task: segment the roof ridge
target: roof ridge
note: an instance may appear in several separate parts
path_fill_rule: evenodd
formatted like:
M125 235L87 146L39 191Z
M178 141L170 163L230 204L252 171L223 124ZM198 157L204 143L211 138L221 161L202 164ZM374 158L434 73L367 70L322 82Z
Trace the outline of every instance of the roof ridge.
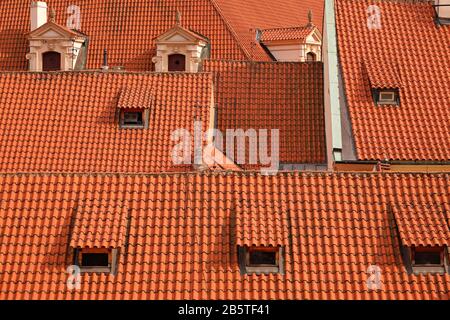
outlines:
M0 172L0 177L38 176L61 177L65 177L69 176L76 177L81 177L85 176L90 177L106 177L110 176L127 177L155 177L178 176L195 176L199 177L220 176L224 176L233 175L237 177L246 176L259 176L263 178L268 178L272 177L264 174L260 170L244 171L221 171L217 170L215 171L197 172L193 171L187 172L174 172L134 173L94 172ZM288 176L310 177L321 176L339 177L340 176L358 177L373 176L396 176L400 177L413 176L450 176L450 172L364 172L338 172L316 171L283 171L278 173L275 177Z
M231 25L228 20L225 16L216 0L208 0L213 6L216 11L217 12L224 23L226 28L231 34L231 35L235 40L247 59L252 60L253 60L250 54L246 48L244 47L236 33L234 29Z
M316 27L315 25L305 25L301 26L300 25L296 26L291 26L281 27L277 27L261 29L262 31L271 30L287 29L298 28L305 28L305 29L309 28Z

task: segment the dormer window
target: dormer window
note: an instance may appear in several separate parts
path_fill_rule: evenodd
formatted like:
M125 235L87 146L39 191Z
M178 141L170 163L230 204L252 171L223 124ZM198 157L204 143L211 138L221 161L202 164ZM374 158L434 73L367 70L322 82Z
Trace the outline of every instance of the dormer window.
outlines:
M135 110L131 110L123 109L120 113L120 128L142 129L147 127L148 125L148 111L146 110L141 109Z
M80 266L81 272L92 273L114 273L114 270L117 264L117 249L97 248L75 248L74 251L74 265Z
M306 61L308 62L312 62L316 61L316 54L312 52L308 52L307 54L307 58Z
M248 247L239 247L239 256L241 268L243 272L249 274L254 273L261 274L278 273L282 272L282 247L260 246L252 246Z
M155 72L198 72L201 65L201 61L209 56L210 47L209 44L209 39L192 30L182 27L177 17L177 24L156 39L156 44L157 48L156 53L152 60L155 65Z
M171 72L182 72L186 71L186 59L185 55L181 54L173 54L168 56L168 71Z
M42 54L42 68L44 72L53 71L60 71L61 69L61 54L57 52L51 51L49 51Z
M415 273L430 272L445 272L445 257L444 255L445 251L443 247L413 247L411 250L411 258L413 270Z
M421 204L410 204L394 205L391 207L393 214L390 219L393 231L392 236L394 242L398 241L400 244L400 250L404 265L409 274L436 273L440 274L445 273L450 273L449 256L448 249L450 245L450 230L447 223L445 213L441 207L429 203ZM397 239L394 238L397 234Z
M377 89L375 90L374 91L374 98L377 105L399 105L400 101L399 100L399 90L397 89Z
M55 14L53 10L48 16L47 5L43 2L37 2L33 1L30 8L31 30L27 35L29 43L29 52L26 57L29 61L29 71L45 72L52 71L67 71L83 69L86 61L86 52L87 48L86 44L87 36L76 30L71 30L64 26L60 25L55 22Z

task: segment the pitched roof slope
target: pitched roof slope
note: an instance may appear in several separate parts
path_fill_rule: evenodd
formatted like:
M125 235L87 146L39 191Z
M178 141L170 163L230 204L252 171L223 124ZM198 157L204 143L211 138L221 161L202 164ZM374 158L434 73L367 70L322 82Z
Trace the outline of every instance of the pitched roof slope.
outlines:
M255 43L255 34L249 28L264 28L303 24L306 23L308 8L313 8L315 25L321 26L323 0L312 0L302 1L298 0L268 1L252 1L180 0L124 0L120 1L100 0L79 0L75 3L71 0L46 0L48 7L56 10L56 22L64 27L71 18L68 8L74 4L80 8L81 18L81 31L89 37L87 69L98 69L102 65L103 49L108 49L108 59L111 66L124 66L127 70L140 71L151 71L155 69L151 59L155 54L155 39L175 25L177 11L181 12L181 22L183 26L207 37L211 42L211 54L213 59L225 59L244 60L251 59L267 61L271 59L260 45ZM27 61L25 56L28 51L28 43L25 35L30 31L29 0L1 0L0 5L0 70L22 71L27 69Z
M336 16L339 57L342 68L346 95L358 159L364 160L428 160L445 161L450 160L450 72L450 52L448 48L450 36L450 26L435 26L433 9L430 3L416 3L397 1L385 1L375 3L381 9L381 28L369 30L367 26L367 8L374 3L370 1L336 0ZM372 98L370 80L380 87L388 86L394 82L399 83L400 97L400 106L396 107L375 106ZM396 71L398 79L393 79L389 76L393 67Z
M232 32L230 27L209 0L152 0L124 0L120 1L100 0L79 0L75 2L71 0L47 0L48 7L56 10L56 23L66 26L72 15L68 13L68 7L75 4L80 8L81 18L81 29L89 38L87 69L99 69L103 63L103 49L108 49L108 61L111 66L124 66L127 70L140 71L151 71L155 69L151 59L156 53L155 39L175 25L177 9L181 14L181 22L184 27L194 30L211 39L212 49L211 53L213 58L228 59L247 59L244 51ZM25 36L30 30L30 0L1 0L0 5L0 13L2 17L0 21L0 70L27 70L27 61L25 56L28 51L28 43Z
M228 129L280 129L280 161L284 163L322 163L326 162L323 93L323 66L322 62L310 63L261 62L225 61L204 61L204 70L215 74L218 128L224 133ZM247 168L252 166L243 166Z
M299 26L295 27L288 27L276 28L266 29L262 30L262 34L261 41L273 41L294 40L298 40L304 42L314 29L314 27L310 26Z
M256 29L263 29L292 26L297 25L305 25L308 21L308 12L311 8L313 15L313 23L322 31L322 23L324 0L284 0L280 1L266 0L210 0L218 5L219 10L231 25L239 42L250 57L254 60L268 61L270 60L267 54L259 44L255 42L256 38Z
M72 73L0 73L0 137L0 172L110 172L143 173L192 170L191 166L178 166L172 162L172 151L177 142L171 140L172 133L179 129L186 129L193 133L194 119L201 120L204 132L209 124L212 93L212 75L204 73L192 74L181 74L76 72ZM151 90L153 99L149 110L149 126L145 129L124 129L119 127L119 107L118 102L124 89L133 91L133 102L139 101L148 107L148 99L135 96L141 94L147 95L147 90Z
M444 206L428 203L401 203L393 205L392 210L395 216L402 243L408 246L445 246L450 247L450 226Z
M408 275L402 263L398 241L392 237L389 221L389 204L393 202L415 203L421 201L437 202L448 211L450 207L449 174L312 174L290 173L274 176L246 173L205 175L189 174L154 175L0 175L0 299L302 299L450 299L450 274ZM127 245L120 253L117 275L95 274L81 274L81 290L69 291L66 285L68 278L66 268L73 263L67 249L73 208L85 199L111 203L118 202L128 205L131 217ZM275 202L275 207L285 213L286 220L280 220L288 231L285 249L285 275L241 275L238 268L236 242L236 229L241 221L237 219L233 209L236 202L251 209L252 203L264 204ZM373 264L381 269L381 290L369 290L366 284L369 276L367 270ZM262 219L266 229L275 231L279 224L269 219ZM242 195L252 195L250 199L242 199Z

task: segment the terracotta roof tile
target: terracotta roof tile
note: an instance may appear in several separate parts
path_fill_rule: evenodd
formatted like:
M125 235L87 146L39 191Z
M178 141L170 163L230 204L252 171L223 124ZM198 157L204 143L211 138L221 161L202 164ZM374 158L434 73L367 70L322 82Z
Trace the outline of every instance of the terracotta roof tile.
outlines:
M255 42L255 34L250 28L269 28L290 25L301 25L307 23L307 11L313 8L315 25L322 26L323 0L284 0L284 5L280 5L276 2L264 0L237 1L207 0L165 0L163 4L157 1L137 0L123 0L119 2L112 2L108 0L79 0L75 3L71 0L47 0L48 7L55 9L57 23L64 26L69 18L68 7L75 4L81 9L81 31L89 37L87 69L98 69L102 66L103 50L108 48L108 58L110 66L124 66L127 70L142 71L151 71L155 69L151 59L156 54L155 39L175 25L177 11L181 12L181 22L182 26L208 38L211 44L211 54L213 59L234 59L239 60L254 59L266 61L271 59L260 45ZM3 18L0 22L0 41L3 45L0 49L0 70L26 70L27 66L26 54L28 49L26 34L30 31L29 8L30 0L2 0L0 4L0 12Z
M449 174L352 174L286 173L275 176L262 176L255 173L217 174L127 175L93 175L1 174L0 180L0 299L262 299L450 299L450 274L408 275L402 262L398 241L391 236L389 207L391 203L420 203L432 197L434 203L449 209ZM70 291L66 285L68 278L65 268L72 263L66 256L73 209L84 199L91 199L96 206L113 207L112 203L122 203L130 209L129 243L120 253L117 275L97 274L81 274L81 290ZM254 210L263 230L279 230L275 227L280 221L286 230L288 241L285 245L285 275L240 275L235 244L236 230L234 207L242 200L242 209L260 207ZM381 271L381 290L369 290L366 284L369 265L378 265ZM286 213L287 220L269 219L269 212ZM253 242L263 239L257 234L250 233Z
M147 109L152 107L154 96L151 90L149 90L145 87L136 86L131 88L125 88L121 90L119 99L118 104L118 108L138 109L142 108Z
M245 1L239 0L211 0L216 4L219 11L232 28L237 39L246 52L247 56L255 60L268 61L270 60L267 54L261 46L256 43L256 29L266 29L282 27L287 27L299 25L305 25L308 21L308 11L312 9L313 17L313 23L322 31L322 23L324 0L284 0L280 1L266 0L249 0Z
M368 29L367 24L367 7L373 5L373 1L336 0L336 21L339 58L342 69L346 96L358 160L421 160L446 161L450 159L450 129L449 125L450 113L449 103L450 81L450 53L448 46L450 35L450 27L437 27L434 21L434 12L430 3L416 3L397 1L385 1L375 3L381 10L381 29ZM376 106L373 100L370 81L374 86L385 87L401 82L400 107L388 107ZM366 72L367 63L369 78Z
M212 93L212 75L203 73L193 74L113 73L91 72L67 73L0 73L0 111L3 115L0 120L0 128L2 135L0 143L0 172L125 172L142 173L192 170L192 166L173 164L172 151L177 142L171 140L171 136L174 131L182 128L194 132L194 119L201 120L205 132L209 124ZM145 129L124 129L119 127L117 104L120 98L125 107L128 103L148 104L147 91L152 91L154 99L149 117L149 127Z
M264 197L260 199L253 199L250 193L249 197L245 197L237 202L235 207L236 213L236 233L237 245L242 246L279 246L288 245L289 234L288 225L289 218L286 208L282 208L281 203L275 203Z
M299 26L295 27L291 27L275 28L261 30L262 34L261 41L264 42L269 41L292 40L299 40L300 42L304 42L308 36L314 29L313 27L303 26Z
M402 242L406 246L445 246L450 247L450 226L443 207L429 204L416 203L410 203L412 204L393 205L392 209L394 213Z
M315 63L288 63L280 62L258 63L234 61L210 61L204 62L204 71L215 73L218 128L224 133L228 129L280 129L280 161L284 163L325 163L325 135L323 93L323 64L319 62ZM247 165L243 168L253 167Z
M128 226L129 211L127 206L120 202L108 203L104 204L99 198L98 203L93 203L96 201L89 201L80 205L74 209L74 213L72 217L71 224L72 225L70 246L73 248L123 248Z
M89 37L89 44L87 62L87 69L98 69L102 66L104 49L108 49L108 59L110 66L124 66L127 70L138 71L151 71L155 69L151 58L156 55L155 39L175 25L177 9L181 14L181 22L183 26L199 33L209 38L212 46L212 58L229 59L245 59L246 56L240 44L236 39L228 24L209 0L166 0L162 3L158 1L138 0L124 0L119 2L107 0L79 0L75 2L71 0L46 0L48 6L56 10L56 22L65 26L71 15L67 13L68 7L75 4L80 8L81 16L81 31ZM2 0L0 4L0 12L3 17L0 22L0 41L3 45L0 49L0 70L27 70L26 54L28 50L28 43L25 36L30 30L29 10L30 0Z

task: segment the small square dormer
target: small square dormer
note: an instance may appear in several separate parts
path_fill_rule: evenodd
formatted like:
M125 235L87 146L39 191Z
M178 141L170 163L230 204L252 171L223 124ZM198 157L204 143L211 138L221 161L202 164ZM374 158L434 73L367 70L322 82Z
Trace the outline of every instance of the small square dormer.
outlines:
M198 72L202 59L207 58L209 54L209 40L205 37L195 32L181 26L178 24L156 39L157 53L153 60L156 72Z
M47 8L45 2L33 2L31 8L31 24L32 30L27 36L29 43L29 52L26 57L29 61L29 71L45 72L52 71L68 71L78 69L84 64L80 61L84 55L80 53L85 49L85 42L87 37L79 31L72 30L60 25L55 22L55 14L52 10L47 23Z
M127 206L122 203L98 203L94 200L90 200L75 209L71 220L69 236L69 247L71 251L71 264L79 267L82 273L105 273L116 274L119 262L120 254L126 251L130 221L130 212Z
M445 210L438 205L426 203L409 204L400 204L391 206L391 224L393 240L399 243L404 264L409 274L441 274L450 273L450 258L448 249L450 246L450 229L448 224Z

